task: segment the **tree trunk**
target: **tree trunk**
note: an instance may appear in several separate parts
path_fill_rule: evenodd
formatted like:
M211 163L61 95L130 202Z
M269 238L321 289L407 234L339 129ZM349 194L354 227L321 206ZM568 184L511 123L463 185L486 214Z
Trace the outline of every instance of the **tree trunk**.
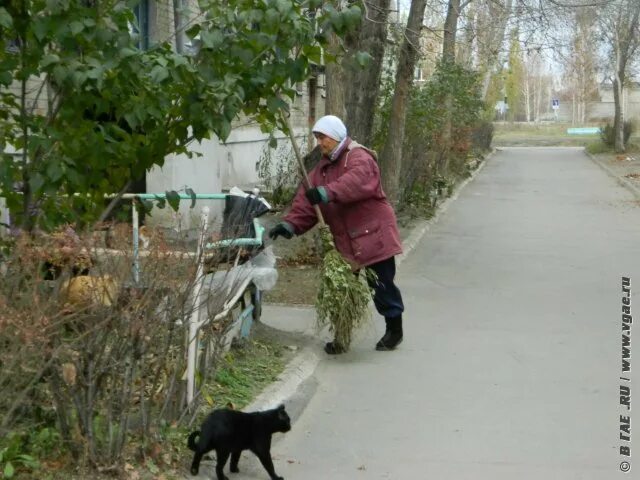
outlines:
M344 68L342 62L342 55L333 62L327 63L325 68L326 82L325 114L329 114L334 115L344 120L346 119L345 100L345 82L346 78ZM328 52L335 56L340 55L340 46L338 37L335 33L331 33L329 39Z
M455 49L457 28L460 11L460 0L449 0L446 19L445 20L443 38L443 53L442 57L443 61L452 63L455 62Z
M542 89L543 88L542 81L542 72L539 70L536 84L535 105L535 112L534 114L536 123L540 122L541 110L542 98L543 94Z
M449 0L446 19L445 20L443 38L443 46L442 63L446 65L453 65L455 62L455 57L456 37L458 21L460 13L460 0ZM448 169L449 155L451 148L452 125L451 124L451 112L453 105L453 100L451 95L446 95L442 100L446 114L443 121L441 142L438 163L440 173L444 175Z
M482 100L486 99L488 92L493 71L498 61L502 43L503 43L508 19L510 15L513 0L505 0L502 12L489 27L490 33L488 44L486 48L489 53L486 59L480 62L484 70L482 85Z
M30 234L37 224L36 213L33 203L33 195L31 181L31 172L36 170L34 169L37 159L34 155L29 159L29 150L30 138L27 109L27 99L28 95L27 88L28 78L22 78L20 81L20 99L19 103L20 113L20 125L22 137L22 149L21 153L22 175L22 187L23 191L21 228ZM28 52L27 45L28 37L24 28L20 28L19 35L20 61L22 65L20 70L24 71L27 67L28 63ZM27 2L22 2L20 9L19 16L15 19L18 21L17 25L27 26L26 20L30 14L27 10Z
M599 17L602 23L602 30L609 41L615 56L615 76L613 80L613 85L615 108L614 122L615 148L616 152L621 153L625 151L624 138L624 89L628 66L632 61L640 46L640 3L636 0L627 0L623 2L612 2Z
M625 151L624 138L624 118L622 104L624 75L620 75L618 71L613 82L613 88L615 108L614 119L614 125L615 143L614 148L617 153L622 153Z
M476 42L477 20L477 13L472 4L467 11L465 17L465 24L460 41L461 48L456 51L456 63L470 70L473 68L474 44Z
M530 102L531 96L531 92L530 75L527 71L524 78L525 83L524 87L525 105L525 112L527 121L529 124L532 120L531 115L531 106Z
M315 146L315 142L312 129L316 121L317 113L316 104L317 106L317 76L315 74L309 78L307 82L308 96L308 123L307 152L311 152Z
M403 43L397 68L394 95L392 101L388 132L381 157L381 173L384 190L390 202L394 205L398 201L400 189L399 181L402 161L406 114L418 53L421 29L427 0L412 0Z
M363 3L364 13L362 23L355 39L349 46L349 53L353 54L358 51L368 52L373 58L365 68L361 68L356 65L351 65L346 72L345 91L346 123L351 137L364 144L371 144L372 137L373 121L379 94L380 81L387 34L387 22L390 0L373 0Z
M174 27L175 29L175 42L176 52L180 54L184 53L184 42L185 36L184 29L184 25L182 13L182 0L173 0Z

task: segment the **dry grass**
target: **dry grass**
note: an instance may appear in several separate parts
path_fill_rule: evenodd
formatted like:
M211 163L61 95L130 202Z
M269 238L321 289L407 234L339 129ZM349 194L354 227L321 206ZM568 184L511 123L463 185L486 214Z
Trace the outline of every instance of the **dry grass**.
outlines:
M0 396L0 452L9 447L0 461L0 472L10 462L8 452L16 463L25 457L38 459L43 452L33 448L32 433L54 431L58 453L69 458L69 464L76 467L123 472L123 459L132 448L131 441L135 437L146 462L147 449L161 441L168 425L188 424L202 399L201 390L216 375L229 323L228 319L214 321L229 293L217 287L206 289L197 301L192 294L197 278L196 257L174 256L152 249L141 262L142 271L139 284L134 283L131 274L132 251L127 250L116 256L99 255L90 236L84 239L68 229L56 236L20 237L3 260L0 272L0 347L2 351L0 385L13 394ZM208 321L199 329L196 401L189 406L186 401L186 351L189 319L196 308L201 312L200 320ZM91 277L73 275L87 268ZM99 288L108 279L103 290L91 293L92 288ZM79 285L81 289L73 295L72 289ZM12 445L2 444L10 437Z

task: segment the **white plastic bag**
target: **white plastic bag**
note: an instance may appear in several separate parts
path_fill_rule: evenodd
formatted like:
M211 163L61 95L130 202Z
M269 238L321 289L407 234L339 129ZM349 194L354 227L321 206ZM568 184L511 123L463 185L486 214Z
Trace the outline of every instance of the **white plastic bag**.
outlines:
M252 279L258 289L265 291L273 289L277 282L278 277L278 273L275 267L276 263L276 258L271 245L264 249L264 250L250 260L252 271L251 269Z

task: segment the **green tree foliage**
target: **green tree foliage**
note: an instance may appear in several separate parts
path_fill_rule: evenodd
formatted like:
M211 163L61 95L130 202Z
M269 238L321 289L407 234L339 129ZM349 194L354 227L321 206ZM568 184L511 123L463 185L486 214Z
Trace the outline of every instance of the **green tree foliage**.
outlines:
M480 121L484 107L481 97L479 74L454 63L440 62L430 80L421 87L413 91L410 109L408 113L405 141L406 158L404 175L405 181L405 194L416 187L423 189L440 177L447 177L457 169L456 158L465 159L471 147L471 133ZM452 139L451 151L445 153L453 159L449 164L452 171L437 171L436 156L441 150L443 124L447 115L451 115L452 129L451 135ZM444 105L436 100L450 94L452 99L451 110L447 112Z
M603 144L610 148L614 148L616 141L616 134L614 126L610 123L606 123L605 125L601 127L600 136L601 140ZM632 133L634 129L634 124L629 121L625 121L623 127L623 140L625 145L627 145Z
M505 91L509 110L507 114L509 119L512 121L518 120L522 114L523 110L524 95L523 94L524 68L520 43L517 30L513 30L511 37L509 56L509 65L505 79Z
M92 220L102 207L103 194L120 191L130 179L138 178L153 165L162 165L166 154L189 153L188 144L215 135L224 141L229 135L233 119L243 114L257 120L265 131L274 130L280 110L288 108L283 98L295 96L292 86L308 77L312 63L320 63L321 47L329 30L342 34L358 22L360 11L356 6L339 12L332 8L321 9L321 0L200 0L201 14L189 24L188 36L200 46L197 54L185 55L173 52L170 38L142 51L131 26L135 24L135 0L8 0L0 8L0 187L13 213L21 216L25 229L77 219L78 212L84 212L84 221Z
M486 108L483 113L483 118L489 121L493 120L497 114L495 109L497 102L504 100L504 80L501 73L496 73L491 75L485 99Z

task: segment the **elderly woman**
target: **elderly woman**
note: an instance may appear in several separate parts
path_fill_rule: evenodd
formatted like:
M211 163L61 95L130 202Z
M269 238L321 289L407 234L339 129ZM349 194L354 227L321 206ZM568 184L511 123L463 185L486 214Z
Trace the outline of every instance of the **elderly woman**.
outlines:
M269 235L273 240L279 236L289 239L295 234L302 235L316 224L317 218L313 205L318 204L333 235L336 247L343 257L357 269L365 267L374 270L378 279L369 284L375 292L373 298L377 311L385 318L386 326L385 335L376 343L376 351L394 350L403 340L402 315L404 308L401 294L394 282L395 272L395 258L402 250L395 214L382 189L379 170L374 153L348 137L346 127L338 117L329 115L318 119L312 130L322 155L321 159L308 175L312 186L306 190L302 184L298 189L289 212L282 221L270 230ZM343 346L334 341L325 344L325 351L329 354L338 354L346 351Z

